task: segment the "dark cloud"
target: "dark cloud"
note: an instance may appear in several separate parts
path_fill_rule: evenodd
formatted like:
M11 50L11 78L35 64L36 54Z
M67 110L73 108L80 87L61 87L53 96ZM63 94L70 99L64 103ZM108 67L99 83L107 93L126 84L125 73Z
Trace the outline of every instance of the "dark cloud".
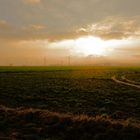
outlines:
M27 27L28 26L33 24L34 25L47 25L47 29L44 29L44 34L47 34L46 33L51 36L59 35L68 34L72 31L74 35L74 30L78 29L78 28L96 23L105 18L110 16L114 16L114 17L118 15L122 17L131 17L138 16L140 13L140 7L139 9L140 1L138 0L85 0L77 0L79 1L73 0L20 0L16 0L12 1L8 0L0 0L0 19L4 19L9 23L13 25L17 28ZM114 38L115 34L120 34L120 30L119 33L114 32L112 35ZM81 33L84 34L86 33Z
M90 35L97 36L103 39L120 39L132 37L139 37L140 35L140 18L139 16L131 17L125 17L116 16L112 17L108 17L104 19L97 22L95 22L84 27L76 28L70 29L72 30L57 32L49 32L48 25L42 24L32 24L18 28L13 26L13 28L10 24L3 20L1 20L0 25L0 37L4 39L24 40L43 40L45 39L50 41L54 41L68 39L73 39L78 38L82 36L86 36Z

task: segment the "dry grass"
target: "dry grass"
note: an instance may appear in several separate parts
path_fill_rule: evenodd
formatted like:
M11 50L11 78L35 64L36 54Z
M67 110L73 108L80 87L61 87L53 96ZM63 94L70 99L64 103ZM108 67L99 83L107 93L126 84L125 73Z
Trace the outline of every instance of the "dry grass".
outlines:
M27 109L21 108L14 108L16 109L8 108L0 105L0 139L7 139L12 140L10 139L19 140L47 140L45 139L54 140L104 140L138 140L140 137L140 127L137 122L133 122L132 120L116 120L112 119L108 116L103 116L89 117L86 115L82 115L62 114L54 112L50 112L46 110L35 109L31 108Z

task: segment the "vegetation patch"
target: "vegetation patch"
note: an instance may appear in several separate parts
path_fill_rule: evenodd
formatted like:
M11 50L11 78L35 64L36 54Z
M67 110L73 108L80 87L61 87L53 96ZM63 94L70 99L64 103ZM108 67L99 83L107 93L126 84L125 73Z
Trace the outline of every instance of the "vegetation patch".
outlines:
M13 109L4 107L5 106L0 106L0 117L1 119L0 124L1 132L1 136L0 138L20 140L44 140L49 139L58 140L74 140L79 139L86 140L90 139L99 140L105 139L106 140L121 140L125 139L134 140L138 140L140 136L140 125L137 124L139 123L129 121L131 120L118 120L112 119L108 116L102 116L90 117L86 115L82 115L62 114L54 112L50 112L46 110L34 109L30 108L30 109L17 108Z

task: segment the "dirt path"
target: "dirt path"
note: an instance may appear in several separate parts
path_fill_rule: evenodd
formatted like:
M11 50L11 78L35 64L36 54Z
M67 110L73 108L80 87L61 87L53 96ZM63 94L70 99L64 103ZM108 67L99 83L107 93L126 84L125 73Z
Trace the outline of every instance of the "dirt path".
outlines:
M116 80L116 76L113 76L111 79L117 83L118 83L130 86L135 87L140 89L140 85L137 85L130 83L118 80L117 78Z
M122 79L129 83L135 84L136 85L140 85L140 82L135 81L127 79L125 76L121 76Z

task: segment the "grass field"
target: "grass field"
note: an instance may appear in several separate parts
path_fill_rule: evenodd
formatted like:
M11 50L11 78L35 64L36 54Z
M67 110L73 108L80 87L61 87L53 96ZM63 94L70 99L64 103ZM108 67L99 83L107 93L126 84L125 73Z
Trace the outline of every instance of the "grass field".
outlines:
M119 80L122 75L124 75L129 79L140 83L140 67L110 67L100 66L92 67L72 66L70 67L0 67L0 135L0 139L35 140L64 140L62 139L71 140L104 140L139 140L140 136L140 89L133 87L117 83L110 78L115 75Z

